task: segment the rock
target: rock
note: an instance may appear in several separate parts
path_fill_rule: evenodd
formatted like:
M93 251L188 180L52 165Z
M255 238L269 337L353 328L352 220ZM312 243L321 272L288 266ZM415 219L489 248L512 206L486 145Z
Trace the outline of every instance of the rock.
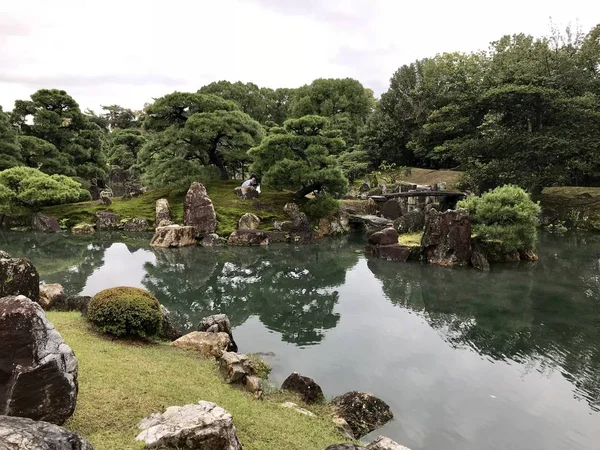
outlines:
M331 403L335 410L335 415L346 420L353 432L355 438L359 439L393 419L393 414L388 406L385 402L371 394L362 392L352 391L334 398Z
M228 244L234 246L244 246L259 245L264 246L269 244L268 234L263 231L255 230L238 230L233 232L230 236L228 240Z
M397 200L393 199L389 200L381 206L381 215L385 218L392 220L398 219L401 215L401 211L400 204Z
M31 419L20 417L0 416L0 449L9 450L93 450L91 443L82 437L73 433L66 429L50 423L41 421L35 421Z
M173 323L170 312L167 308L162 305L160 305L162 316L162 323L160 335L163 338L170 341L175 341L183 336L182 334Z
M148 221L144 218L135 218L126 221L123 225L123 230L129 232L143 232L148 230L149 226Z
M378 231L393 226L393 221L389 219L384 218L373 215L351 215L349 218L350 223L353 223L362 225L368 230Z
M291 231L292 225L292 221L285 221L281 222L275 221L273 223L273 228L278 231L289 232Z
M519 250L519 258L522 262L523 261L535 262L539 260L539 257L537 253L533 250Z
M43 232L52 233L58 232L61 230L58 221L53 217L40 213L39 213L34 216L33 221L33 226L34 230Z
M335 417L335 415L332 419L333 422L336 427L337 431L343 436L351 440L354 440L354 437L353 432L346 420L340 417Z
M50 309L56 311L62 311L66 312L71 311L77 311L81 312L84 316L87 315L87 311L91 296L75 296L63 296L56 299L54 303Z
M365 193L369 191L371 188L369 184L367 183L363 183L359 188L359 192L361 193Z
M72 234L77 235L89 235L95 233L95 230L93 225L89 224L79 224L74 226L71 230Z
M7 252L0 250L0 259L10 259L11 257Z
M425 214L423 211L415 209L406 213L401 217L394 221L394 228L401 234L411 233L416 232L422 231L425 225Z
M280 231L268 231L264 232L267 234L269 240L269 244L284 243L288 242L290 239L290 235L288 232Z
M284 207L284 212L293 220L297 218L300 214L300 210L299 206L295 203L287 203Z
M299 394L304 402L309 404L314 403L318 403L324 401L324 396L321 388L312 378L303 376L296 372L293 372L283 383L281 388Z
M240 219L238 225L238 230L257 230L261 222L259 217L251 213L245 213Z
M408 260L411 255L412 251L409 247L397 243L395 244L376 246L376 253L380 258L385 259L389 261L404 262Z
M237 437L231 414L212 402L201 401L197 404L170 407L162 414L156 413L145 419L137 426L143 431L136 437L136 441L143 441L147 448L163 448L221 450L243 450Z
M114 230L119 228L121 219L121 216L115 213L108 211L97 211L96 214L96 228L99 230Z
M220 333L200 332L196 331L187 334L179 338L172 343L175 347L194 350L199 352L201 356L208 358L213 357L218 359L226 352L230 342L229 336L225 333Z
M5 297L0 300L0 387L0 414L41 420L61 425L72 415L75 409L78 391L77 376L77 361L73 352L47 319L40 305L21 295Z
M285 402L281 404L281 407L294 410L301 414L311 417L315 417L315 414L308 410L300 407L295 403L291 402Z
M473 241L472 246L471 263L474 268L484 271L490 271L490 265L484 249L482 245L478 241Z
M173 224L172 220L171 211L170 205L167 199L161 198L156 201L155 212L156 217L155 222L156 228L172 225Z
M254 186L244 186L242 187L236 187L234 191L236 195L240 198L244 200L254 199L258 197L259 193Z
M292 220L291 228L290 231L294 233L308 233L312 232L312 227L308 218L305 213L301 212Z
M157 228L150 244L153 247L169 248L176 247L196 246L195 232L194 228L189 226L170 225L168 226Z
M390 227L380 231L376 232L369 236L368 243L372 245L384 245L397 244L399 236L397 231L394 228Z
M222 241L218 235L214 233L211 233L201 239L199 243L202 247L215 247L223 245Z
M379 211L379 209L376 202L371 198L369 198L366 202L365 210L366 214L373 215L377 215Z
M230 384L235 383L244 383L247 376L255 376L255 370L251 361L247 355L230 352L224 352L219 360L219 365L220 371L226 382Z
M349 233L351 230L349 223L349 219L347 214L341 212L337 214L328 218L320 219L319 224L319 235L320 237L341 235Z
M0 258L0 298L11 295L23 295L38 303L40 297L39 286L39 275L36 269L28 259L24 258Z
M360 447L353 444L335 444L330 446L329 446L324 450L364 450L364 447Z
M230 345L227 349L228 352L237 352L238 348L233 338L230 320L226 314L216 314L203 318L198 327L198 331L204 332L221 333L227 333L229 337L230 341Z
M110 206L112 205L112 201L109 195L106 194L106 191L102 191L100 194L100 201L106 206Z
M446 266L467 265L471 263L471 225L467 209L451 210L441 213L433 209L427 214L424 234L422 240L422 249L427 260L431 264Z
M262 381L259 377L255 376L246 376L244 383L246 390L253 394L257 400L262 397L263 389L262 385Z
M366 447L366 450L410 450L410 449L397 443L386 437L381 436L376 440L374 441Z
M65 298L64 289L60 284L56 283L52 284L39 284L39 303L44 310L48 310L52 309L54 305L58 302L63 302Z
M202 237L215 232L217 224L215 211L211 199L210 199L204 186L200 183L194 182L190 187L185 198L184 207L184 225L194 227L196 235L196 237Z

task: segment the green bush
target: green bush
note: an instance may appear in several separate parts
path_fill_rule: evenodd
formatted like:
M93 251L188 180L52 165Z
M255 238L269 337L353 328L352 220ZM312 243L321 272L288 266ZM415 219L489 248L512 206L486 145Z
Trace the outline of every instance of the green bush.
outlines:
M310 200L304 205L303 209L309 218L314 219L326 218L336 213L339 209L339 202L329 194L318 194L315 198Z
M136 337L149 338L156 335L160 332L162 320L162 314L158 300L147 291L142 289L130 287L116 287L104 290L98 293L91 299L88 309L88 320L103 332L120 337Z
M506 185L485 193L481 196L472 196L458 203L457 207L468 209L474 232L479 238L485 241L494 243L504 252L526 251L536 249L538 218L541 210L539 205L531 200L529 194L519 187L512 185Z
M48 175L36 169L27 167L15 167L0 172L0 184L2 197L8 200L15 205L21 205L35 207L46 206L86 201L91 199L90 193L81 187L80 183L67 176L59 175ZM12 194L8 194L9 190Z

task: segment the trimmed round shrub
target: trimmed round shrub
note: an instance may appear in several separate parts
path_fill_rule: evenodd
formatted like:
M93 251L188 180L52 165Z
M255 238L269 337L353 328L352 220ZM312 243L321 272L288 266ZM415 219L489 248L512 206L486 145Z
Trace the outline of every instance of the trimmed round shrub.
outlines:
M162 320L162 314L159 301L146 290L132 287L116 287L103 290L95 295L90 301L88 309L88 320L100 330L105 333L120 337L138 337L147 338L157 335L160 331Z
M326 218L338 212L339 208L339 202L329 194L324 193L320 193L310 200L303 206L303 210L310 219L317 219Z

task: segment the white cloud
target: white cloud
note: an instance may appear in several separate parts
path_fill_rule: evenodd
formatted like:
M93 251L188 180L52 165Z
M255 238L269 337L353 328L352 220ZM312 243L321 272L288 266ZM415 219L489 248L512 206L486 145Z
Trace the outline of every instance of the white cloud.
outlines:
M493 7L475 1L449 2L438 0L409 4L395 0L242 0L197 1L87 0L3 0L0 5L0 105L11 110L15 99L26 98L38 88L63 88L73 95L83 108L115 103L138 109L153 98L177 90L197 90L201 85L220 79L251 81L263 86L298 86L319 77L355 77L379 93L386 88L389 77L401 65L438 52L459 50L468 51L486 47L489 42L507 33L523 32L538 35L547 34L550 15L559 25L579 20L585 32L594 25L593 19L600 17L600 3L580 0L568 2L534 0L529 2L508 0Z

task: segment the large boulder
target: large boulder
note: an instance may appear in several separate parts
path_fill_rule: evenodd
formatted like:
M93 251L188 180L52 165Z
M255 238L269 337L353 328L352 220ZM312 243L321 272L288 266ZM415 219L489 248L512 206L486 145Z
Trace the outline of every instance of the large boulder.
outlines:
M59 283L47 284L43 283L39 285L40 298L39 296L39 303L44 310L48 310L52 309L56 303L60 303L64 302L65 298L64 288Z
M394 228L390 227L374 233L370 235L368 239L368 243L372 245L384 245L397 244L399 236L397 231Z
M81 312L84 316L87 315L88 306L91 299L91 296L84 296L75 295L71 296L65 296L59 297L55 299L54 303L50 309L56 311L61 311L65 312L72 311L76 311Z
M409 233L418 232L422 231L425 225L425 214L421 209L416 209L406 213L401 217L394 221L394 227L400 234L404 234Z
M381 258L388 261L403 262L407 261L410 257L412 253L412 249L408 247L397 243L395 244L376 246L375 249L375 254Z
M336 397L331 402L335 411L335 415L344 419L349 425L353 432L356 439L359 439L393 419L393 414L388 405L382 400L369 393L352 391Z
M0 414L41 420L61 425L72 415L75 409L78 391L77 374L77 361L73 352L48 320L42 308L36 303L21 295L5 297L0 300L0 377Z
M5 416L0 416L0 450L93 450L91 443L84 438L66 429L50 423L42 421L35 421L29 418Z
M285 205L284 206L284 211L288 216L289 218L293 220L297 218L300 214L300 210L299 206L295 203L290 202Z
M171 211L170 205L167 199L161 198L156 201L155 212L156 216L155 223L156 228L166 226L172 225L173 224L172 220Z
M71 232L75 235L90 235L95 233L95 229L93 225L84 223L80 224L78 224L72 227Z
M351 230L349 223L349 216L345 213L341 212L337 214L328 218L320 219L319 224L319 235L320 237L341 235L349 233Z
M157 228L150 244L153 247L169 248L176 247L196 246L195 232L194 228L189 226L170 225Z
M143 232L148 230L149 226L148 221L144 218L133 218L135 219L130 219L126 221L123 225L123 230L129 232Z
M199 244L203 247L215 247L223 245L223 242L219 236L215 233L211 233L202 238L199 242Z
M259 217L254 214L250 213L246 213L239 218L238 226L238 230L257 230L261 222Z
M216 215L213 204L207 193L206 189L201 183L193 182L186 195L184 205L184 225L194 227L196 233L196 237L201 237L215 232L217 224Z
M409 448L405 447L386 437L381 436L376 440L374 441L366 447L366 450L410 450Z
M204 332L219 333L227 333L230 339L230 344L227 351L233 352L237 352L238 350L237 344L235 342L232 335L232 330L230 320L226 314L216 314L203 318L198 327L198 331Z
M121 215L108 211L97 211L96 214L96 228L99 230L114 230L119 228L121 220Z
M479 270L486 271L490 271L490 264L484 248L478 241L472 242L472 247L471 262L472 266Z
M243 186L241 187L236 187L234 191L236 195L240 198L244 200L254 199L258 197L259 193L254 186Z
M296 372L294 372L283 382L282 389L294 392L299 394L305 403L318 403L324 401L324 395L321 388L312 378L303 376Z
M28 259L22 258L6 258L0 257L0 298L10 295L23 295L35 301L39 301L39 275L36 269Z
M471 246L471 224L469 218L468 210L464 209L451 210L441 213L432 208L427 214L424 234L422 240L422 248L425 256L430 264L445 266L461 266L470 264L472 251Z
M382 216L388 219L394 220L400 217L401 213L401 209L399 201L395 199L391 199L382 205L380 209Z
M273 225L274 230L279 231L286 232L290 232L292 227L292 221L284 221L278 222L280 221L275 221L274 220Z
M237 437L231 414L214 403L203 401L196 404L168 407L164 413L156 413L145 419L138 425L142 431L135 439L144 442L147 448L201 449L212 450L243 450Z
M255 369L252 362L247 355L233 352L224 352L219 359L219 365L220 371L226 382L230 384L236 383L243 384L245 383L247 377L255 375Z
M269 244L269 238L267 233L263 231L257 230L237 230L230 235L228 240L228 244L234 246L252 246L256 245L265 246Z
M197 351L200 355L206 358L220 358L230 345L230 340L228 334L224 333L220 333L200 332L196 331L187 334L171 343L175 347Z
M39 231L49 233L55 233L61 231L60 226L57 220L53 217L40 213L39 213L34 216L33 221L33 229Z

